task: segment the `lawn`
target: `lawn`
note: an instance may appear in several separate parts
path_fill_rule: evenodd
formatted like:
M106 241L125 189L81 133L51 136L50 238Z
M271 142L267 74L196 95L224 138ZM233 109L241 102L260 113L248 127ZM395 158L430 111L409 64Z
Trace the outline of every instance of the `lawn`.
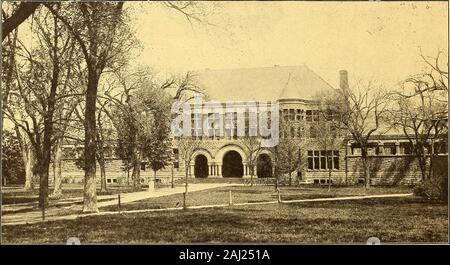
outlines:
M278 196L273 186L229 186L231 187L218 188L188 193L187 202L187 206L229 204L229 193L231 190L233 203L264 202L277 200ZM294 186L284 186L280 188L281 200L311 199L316 198L330 198L347 196L366 195L400 193L408 193L412 192L410 188L402 186L389 188L390 187L372 187L367 191L362 187L333 187L329 193L327 187L313 186L306 186L302 187ZM121 210L130 210L155 209L177 207L182 206L183 194L175 194L173 195L165 196L143 200L131 203L121 205ZM99 209L102 211L118 211L118 206L110 206Z
M38 188L30 191L25 191L20 187L16 188L2 189L2 205L13 204L29 203L38 202L39 190ZM51 187L49 190L49 197L50 201L54 201L68 199L72 198L83 197L83 185L68 185L63 187L63 191L62 196L56 199L51 197L53 190ZM111 187L105 192L100 192L99 187L97 190L97 195L109 195L128 192L133 192L132 188L128 186L121 187L115 186L116 187Z
M82 243L173 243L206 242L251 242L255 243L268 242L364 242L371 236L377 236L383 242L447 242L448 220L447 204L429 201L415 197L403 197L401 198L383 198L349 201L323 202L238 206L180 211L171 211L84 217L74 220L58 221L43 223L2 227L2 243L64 243L68 237L78 236Z

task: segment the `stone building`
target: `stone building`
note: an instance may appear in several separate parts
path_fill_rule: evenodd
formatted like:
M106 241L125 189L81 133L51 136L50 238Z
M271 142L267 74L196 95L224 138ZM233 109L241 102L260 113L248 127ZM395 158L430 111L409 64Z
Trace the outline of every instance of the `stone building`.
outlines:
M250 171L248 153L243 143L243 138L237 135L237 123L239 112L243 115L245 121L243 125L246 133L253 129L248 121L252 114L245 103L253 101L262 102L279 102L279 118L300 125L292 127L288 135L304 139L298 147L305 163L293 173L294 183L306 183L327 184L330 168L332 173L331 181L335 184L344 183L360 183L364 181L361 167L360 148L349 139L344 137L341 145L332 150L320 150L316 139L319 132L312 130L310 125L318 119L318 96L322 93L332 93L335 89L305 65L301 66L278 66L257 68L199 71L195 73L198 85L204 91L205 100L218 102L222 106L234 101L234 106L226 109L222 121L224 125L222 129L213 127L197 138L201 143L193 153L188 175L193 178L250 178ZM419 171L407 138L397 132L392 134L374 135L371 139L372 146L369 151L371 163L371 184L413 183L419 180ZM272 148L261 148L255 163L255 177L268 179L274 175L274 153ZM174 178L183 178L185 171L185 163L182 157L182 152L174 141L173 151L174 161L171 166L157 173L157 178L164 182L168 182L173 174ZM79 182L84 173L75 167L73 161L76 151L82 146L73 144L64 146L66 157L62 172L66 182ZM123 170L122 162L114 158L112 152L109 152L107 167L108 184L123 183L127 178L127 172ZM214 116L211 110L201 105L200 112L194 108L191 118L193 134L205 128L195 126ZM143 160L141 171L142 182L154 175ZM340 71L340 86L347 86L347 71ZM288 136L281 131L281 139ZM331 159L325 159L328 151Z

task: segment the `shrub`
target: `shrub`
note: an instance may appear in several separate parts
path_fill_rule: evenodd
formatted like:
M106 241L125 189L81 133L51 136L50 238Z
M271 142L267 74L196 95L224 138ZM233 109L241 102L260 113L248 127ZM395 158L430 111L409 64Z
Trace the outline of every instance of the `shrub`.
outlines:
M448 174L439 174L431 177L418 184L414 189L414 194L428 199L437 200L447 200L448 196Z

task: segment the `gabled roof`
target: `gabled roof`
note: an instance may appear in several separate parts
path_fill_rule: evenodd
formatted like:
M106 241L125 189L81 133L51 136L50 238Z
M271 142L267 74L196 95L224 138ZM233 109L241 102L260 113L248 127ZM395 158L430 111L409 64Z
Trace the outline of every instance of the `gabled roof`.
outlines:
M295 99L312 100L320 92L335 89L305 65L301 66L277 66L269 67L249 68L231 69L195 71L194 74L198 84L205 92L209 100L226 101L271 100L286 99Z

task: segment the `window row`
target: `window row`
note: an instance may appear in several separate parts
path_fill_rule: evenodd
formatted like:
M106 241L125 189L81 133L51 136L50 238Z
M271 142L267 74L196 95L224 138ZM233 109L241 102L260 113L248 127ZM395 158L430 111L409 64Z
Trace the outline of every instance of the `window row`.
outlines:
M339 159L339 151L328 151L320 150L322 151L314 150L310 150L307 152L308 162L308 169L315 170L323 170L334 169L338 170L340 168Z
M397 145L394 143L385 143L381 145L373 144L367 148L367 155L407 155L413 154L414 150L414 146L408 142L402 142ZM448 146L444 143L435 143L432 149L432 145L427 145L425 148L425 152L429 154L433 153L436 154L444 154L448 153ZM354 155L361 155L361 149L357 144L353 144L351 148L351 153Z

